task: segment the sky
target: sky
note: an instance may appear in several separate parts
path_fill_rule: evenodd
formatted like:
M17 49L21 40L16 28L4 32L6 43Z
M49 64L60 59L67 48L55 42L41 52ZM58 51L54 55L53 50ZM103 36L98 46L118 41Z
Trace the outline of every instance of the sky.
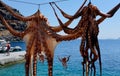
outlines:
M21 1L33 3L40 4L48 2L56 1L58 0L12 0L14 1L8 0L2 0L3 2L12 7L18 10L19 10L20 13L24 16L29 16L33 14L39 9L44 16L47 17L49 22L51 26L55 26L59 25L57 20L54 14L52 9L49 4L44 5L40 5L40 7L37 5L28 4L24 3L14 2L15 1ZM115 14L113 17L109 18L108 18L102 22L99 26L99 33L98 38L101 39L116 39L120 38L120 8ZM68 1L58 2L57 4L60 8L66 12L67 14L74 15L75 13L79 8L82 4L84 0L66 0ZM119 3L120 3L120 0L91 0L92 4L98 7L98 9L104 13L106 13ZM78 19L74 20L74 22L68 27L74 28L77 24L80 19L79 17ZM64 22L68 20L67 19L66 20L56 8L57 12L57 13L62 21ZM88 4L89 0L87 0L86 6ZM99 18L99 17L100 16L96 17ZM60 33L63 34L63 33L64 32Z

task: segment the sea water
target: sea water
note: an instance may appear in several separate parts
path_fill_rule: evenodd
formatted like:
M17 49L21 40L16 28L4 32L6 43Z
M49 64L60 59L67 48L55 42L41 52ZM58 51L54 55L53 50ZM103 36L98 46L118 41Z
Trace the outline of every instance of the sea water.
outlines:
M81 66L82 59L79 51L80 41L81 40L75 40L71 41L68 41L62 42L56 47L54 57L53 72L53 76L82 76L82 64ZM103 70L102 69L103 75L104 76L120 76L120 40L99 40L100 47L101 51L102 64ZM0 68L0 76L25 76L25 71L24 64L26 63L21 63L17 64ZM44 64L43 64L38 61L37 66L37 76L48 76L48 72L47 74L48 69L47 65L47 61L46 60ZM58 59L58 57L61 57L68 56L71 55L70 60L68 62L68 68L66 69L63 68L61 63ZM24 51L26 49L25 46L24 42L14 42L13 41L12 46L19 45L23 48ZM96 62L97 70L97 76L99 76L99 68L98 61Z

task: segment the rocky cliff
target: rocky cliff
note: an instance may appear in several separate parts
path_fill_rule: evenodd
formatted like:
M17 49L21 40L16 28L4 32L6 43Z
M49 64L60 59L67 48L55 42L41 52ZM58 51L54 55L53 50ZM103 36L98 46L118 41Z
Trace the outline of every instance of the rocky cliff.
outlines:
M11 27L18 31L23 31L25 29L26 25L26 23L21 21L18 19L17 19L13 16L0 4L0 13L7 21ZM6 28L2 23L0 19L0 39L4 39L8 41L17 41L22 40L20 38L16 37L9 33L9 32ZM10 7L13 11L21 15L19 11L18 10L11 7Z

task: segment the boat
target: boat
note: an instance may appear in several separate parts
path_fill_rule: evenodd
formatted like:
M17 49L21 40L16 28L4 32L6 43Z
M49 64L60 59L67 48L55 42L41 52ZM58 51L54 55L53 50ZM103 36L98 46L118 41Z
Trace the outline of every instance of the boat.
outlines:
M4 40L0 40L0 53L2 53L6 52L7 47L6 46L6 45L8 42ZM16 46L14 47L10 47L10 51L9 49L10 52L22 51L22 48L20 46Z

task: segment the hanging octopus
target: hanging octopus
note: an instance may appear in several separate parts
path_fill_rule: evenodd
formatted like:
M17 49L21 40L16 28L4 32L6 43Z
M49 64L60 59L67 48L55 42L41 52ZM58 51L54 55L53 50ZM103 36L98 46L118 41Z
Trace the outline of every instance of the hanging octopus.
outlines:
M52 7L54 11L55 15L58 20L59 23L63 29L65 33L69 34L73 34L78 32L82 30L79 29L84 28L84 33L83 31L82 36L80 34L80 37L82 37L82 39L80 47L80 52L83 58L83 63L82 61L83 69L83 76L85 75L84 73L86 70L86 76L87 76L91 75L92 76L92 72L93 70L94 72L94 76L96 76L96 69L95 62L99 57L100 72L100 76L102 76L102 68L101 57L100 50L99 46L98 37L97 37L99 32L99 28L98 26L104 19L108 17L112 17L119 8L120 7L120 3L116 6L110 11L106 14L103 13L99 11L97 7L91 4L91 2L86 6L80 9L83 9L81 10L80 10L72 16L67 14L58 7L53 1L53 5L54 3L55 5L60 11L64 17L70 20L73 19L77 18L81 16L81 19L78 24L75 28L70 28L64 25L60 19L57 15L55 10L51 2L50 4ZM98 15L103 16L100 19L96 20L96 16ZM91 74L89 74L89 70L91 70ZM85 67L86 65L86 69ZM89 69L90 68L92 69Z
M0 4L5 7L7 11L8 11L15 17L21 21L27 22L27 27L24 31L20 32L17 31L12 28L7 22L4 17L0 14L0 19L1 21L6 27L10 32L12 34L15 36L22 38L25 41L26 45L26 50L27 48L25 58L26 61L25 64L25 68L26 76L36 76L37 64L37 56L40 56L38 55L42 53L40 52L44 52L47 58L48 64L48 74L49 76L53 76L53 62L54 54L54 50L58 43L64 40L64 41L68 40L72 40L77 38L81 36L84 30L84 28L81 28L79 32L72 34L64 35L60 35L56 33L62 30L62 27L60 26L53 27L48 24L48 21L46 17L42 15L40 11L39 10L34 14L30 16L26 17L22 16L18 14L13 11L12 10L12 9L0 0ZM64 23L65 26L67 26L75 19L71 19Z

